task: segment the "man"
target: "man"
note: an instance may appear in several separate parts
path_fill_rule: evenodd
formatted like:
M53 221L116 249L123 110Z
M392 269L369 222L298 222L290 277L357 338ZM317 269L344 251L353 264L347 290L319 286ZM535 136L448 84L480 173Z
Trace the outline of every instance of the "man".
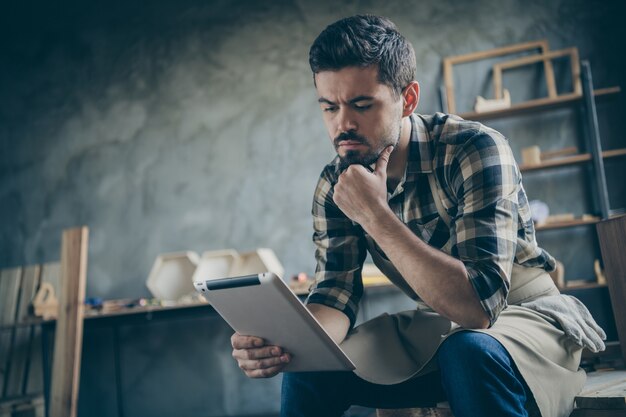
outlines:
M353 16L330 25L316 39L310 50L310 62L325 125L338 156L321 173L314 197L313 210L317 262L316 283L307 300L308 308L355 362L356 372L286 373L283 377L282 415L289 416L339 416L352 404L383 408L395 408L430 405L447 399L455 416L526 416L529 410L546 416L570 414L574 396L584 384L584 372L578 369L582 345L601 350L603 334L579 302L559 295L547 273L554 269L554 259L536 244L531 217L519 170L504 136L478 123L439 113L431 116L413 114L419 102L419 85L414 79L416 63L413 48L388 19L374 16ZM361 269L367 250L381 270L408 295L419 301L417 311L379 317L353 330L362 290ZM236 334L232 336L233 355L249 377L270 377L279 373L291 357L278 346L266 346L261 338ZM575 335L590 334L584 341Z

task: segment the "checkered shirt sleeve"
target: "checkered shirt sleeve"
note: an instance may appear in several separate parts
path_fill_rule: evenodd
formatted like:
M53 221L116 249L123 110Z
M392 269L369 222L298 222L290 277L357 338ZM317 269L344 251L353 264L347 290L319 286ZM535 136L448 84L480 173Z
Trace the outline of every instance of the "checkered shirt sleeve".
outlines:
M452 222L450 231L451 255L464 263L469 279L479 298L484 311L488 314L491 326L495 322L499 314L506 306L506 300L510 286L510 278L518 240L518 198L521 185L521 176L510 147L505 139L497 132L490 129L482 129L460 146L455 147L448 164L442 168L447 174L454 198L457 202L457 212Z
M327 305L343 312L350 319L350 328L354 326L363 289L361 274L362 265L366 256L366 245L362 228L345 216L333 201L333 190L331 176L331 168L327 167L320 177L314 195L312 211L314 227L313 241L316 247L316 255L317 263L314 287L304 303L315 303Z

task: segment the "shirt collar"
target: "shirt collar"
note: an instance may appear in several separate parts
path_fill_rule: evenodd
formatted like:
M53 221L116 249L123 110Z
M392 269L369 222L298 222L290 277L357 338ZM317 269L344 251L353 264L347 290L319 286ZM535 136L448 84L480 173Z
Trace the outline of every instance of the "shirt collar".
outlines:
M428 173L432 172L432 166L433 144L428 127L422 118L416 114L410 115L411 125L411 133L409 142L407 164L407 173Z

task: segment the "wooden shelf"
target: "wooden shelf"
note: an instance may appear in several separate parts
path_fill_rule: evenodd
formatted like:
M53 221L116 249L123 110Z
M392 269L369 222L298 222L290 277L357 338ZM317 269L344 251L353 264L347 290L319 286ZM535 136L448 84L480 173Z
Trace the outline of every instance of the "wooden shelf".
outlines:
M598 223L601 220L592 219L594 220L588 220L576 219L568 221L561 222L557 222L538 225L540 226L535 226L535 231L540 231L545 230L566 228L579 226L586 225L590 225Z
M459 116L467 120L481 120L492 119L528 113L566 106L582 100L582 94L571 93L564 94L556 98L542 98L514 104L510 108L478 113L474 112L461 113ZM618 94L621 92L620 87L611 87L607 88L599 89L594 90L594 97L600 97Z
M592 155L589 153L585 153L576 155L549 160L536 165L525 165L523 164L519 166L521 172L525 172L534 171L553 168L571 165L581 164L592 160ZM602 157L606 159L615 157L626 156L626 148L619 149L604 151L602 153Z
M591 281L587 284L583 284L571 286L560 287L559 289L562 293L563 292L574 290L592 289L599 288L606 288L608 284L599 284L596 282Z

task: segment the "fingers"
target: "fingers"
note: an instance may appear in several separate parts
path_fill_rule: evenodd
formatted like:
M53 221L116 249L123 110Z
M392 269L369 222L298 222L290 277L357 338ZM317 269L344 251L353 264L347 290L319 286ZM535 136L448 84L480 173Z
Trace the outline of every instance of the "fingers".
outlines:
M286 364L291 361L291 355L278 346L266 345L263 339L252 336L245 336L235 333L231 338L231 343L233 347L232 357L237 361L238 365L248 377L255 378L268 378L273 376L280 372Z
M263 370L275 368L281 368L289 362L290 358L288 354L283 354L281 356L255 360L239 360L238 363L239 367L243 370L253 372L259 370Z
M258 348L238 349L234 349L232 355L235 359L240 360L254 360L275 357L279 357L284 354L283 350L279 347L275 346L265 346L267 347Z
M231 338L231 344L234 349L247 349L251 348L260 347L264 345L265 343L263 339L258 337L250 336L245 336L238 334L240 333L235 333Z
M376 163L375 173L382 175L386 175L387 167L389 160L391 154L394 148L395 147L392 145L387 146L380 155Z
M233 355L237 360L238 365L248 377L255 378L267 378L272 377L279 373L291 360L291 356L287 353L283 353L278 356L264 357L261 359L242 359L241 357L257 358L263 355L256 350L251 350L233 351Z
M244 369L244 373L250 378L270 378L280 373L284 365L263 369L258 369L249 371Z
M602 350L606 347L602 341L601 337L596 330L589 326L583 326L583 330L584 334L583 339L584 344L583 347L587 347L591 351L596 353Z

